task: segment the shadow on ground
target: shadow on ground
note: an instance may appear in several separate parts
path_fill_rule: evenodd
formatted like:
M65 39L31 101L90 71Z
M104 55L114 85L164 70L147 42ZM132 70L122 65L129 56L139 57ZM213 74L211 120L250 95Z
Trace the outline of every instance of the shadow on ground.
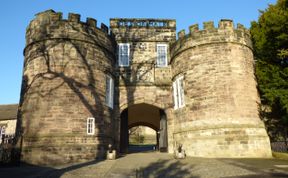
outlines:
M152 163L145 167L137 169L136 172L136 177L139 178L149 177L162 178L181 178L189 176L191 178L199 178L196 176L190 175L190 172L186 165L182 163L177 160L172 161L170 160L159 160L158 162Z
M245 159L218 159L221 161L233 166L247 170L251 171L255 173L254 175L249 175L237 176L237 178L275 178L288 178L288 168L284 169L279 169L275 166L280 165L288 165L288 161L287 160L275 159L267 159L247 158ZM228 176L230 177L225 177L228 178L236 178L236 176Z
M42 166L38 166L32 165L25 163L21 162L19 166L1 166L0 169L0 177L3 178L44 178L42 177L49 178L59 178L66 173L75 170L92 165L95 165L104 160L93 160L93 161L82 163L77 164L63 167L64 168L55 168Z
M221 159L195 158L189 157L180 160L174 159L172 155L156 152L146 152L144 153L136 153L124 155L116 160L98 160L72 165L68 165L54 168L28 165L23 163L17 167L0 167L0 177L3 178L56 178L98 178L124 178L128 177L145 178L201 178L211 178L218 177L233 178L237 177L242 178L266 178L270 177L281 178L288 178L288 160L270 159Z

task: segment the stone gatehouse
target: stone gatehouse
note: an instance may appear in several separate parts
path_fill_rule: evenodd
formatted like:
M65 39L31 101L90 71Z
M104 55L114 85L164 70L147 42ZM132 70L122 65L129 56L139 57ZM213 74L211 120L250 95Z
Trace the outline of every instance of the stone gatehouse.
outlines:
M231 20L221 20L216 28L212 22L205 22L202 30L196 25L190 26L187 35L182 29L176 39L176 21L171 19L140 19L114 18L110 19L110 28L103 24L98 28L96 19L88 18L86 22L80 22L80 15L70 13L67 19L62 19L62 13L50 10L37 14L27 28L24 67L21 97L18 115L18 134L22 160L34 164L59 164L97 159L105 155L108 144L112 144L119 152L127 152L128 142L128 128L139 125L149 126L159 132L159 151L173 153L178 144L182 144L188 156L205 157L271 157L270 143L263 122L259 119L258 106L260 102L257 92L254 71L254 63L249 31L238 23L236 28Z

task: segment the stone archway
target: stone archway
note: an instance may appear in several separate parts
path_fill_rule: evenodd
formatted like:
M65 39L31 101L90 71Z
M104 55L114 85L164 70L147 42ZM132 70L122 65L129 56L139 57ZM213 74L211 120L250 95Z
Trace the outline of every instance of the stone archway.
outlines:
M158 149L163 152L166 152L168 147L167 132L167 119L166 114L164 110L156 106L150 104L142 103L138 103L140 104L135 104L131 105L122 111L120 117L121 121L120 122L120 152L124 153L128 153L129 139L129 135L128 130L132 127L138 125L145 125L150 127L154 129L159 134L157 137L157 141L159 147Z
M148 98L142 97L133 97L133 99L129 99L128 103L127 100L122 100L124 101L120 102L119 109L120 107L120 113L121 113L126 109L131 106L139 104L146 104L151 105L160 109L162 109L166 108L164 103L162 102L157 101L155 98L151 98L147 97Z

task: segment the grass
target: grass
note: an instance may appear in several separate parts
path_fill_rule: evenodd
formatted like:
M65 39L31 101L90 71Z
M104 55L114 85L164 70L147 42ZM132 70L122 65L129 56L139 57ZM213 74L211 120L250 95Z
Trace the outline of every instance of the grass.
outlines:
M143 137L141 141L140 140L138 136L136 135L130 135L129 138L129 142L130 144L139 145L144 145L148 144L149 145L153 145L154 143L154 146L157 142L156 141L156 136L152 135L153 136L149 135L142 135L142 137Z
M272 152L272 156L275 158L281 159L288 160L288 153L276 152Z
M131 143L133 144L129 143L129 146L136 146L134 147L140 146L138 147L145 146L155 146L155 144L143 144L145 143L141 144L135 144Z

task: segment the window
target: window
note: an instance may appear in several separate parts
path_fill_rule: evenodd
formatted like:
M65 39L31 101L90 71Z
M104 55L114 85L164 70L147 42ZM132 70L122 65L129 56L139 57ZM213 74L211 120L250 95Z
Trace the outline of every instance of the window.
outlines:
M111 108L113 108L113 104L114 90L114 81L111 76L107 75L106 78L106 100L105 98L106 105L110 107Z
M5 126L0 126L0 142L1 144L3 140L5 143L5 139L4 141L5 137L5 128L6 130Z
M119 66L129 66L129 61L130 45L127 43L120 43L118 46L118 62Z
M174 109L177 109L183 107L185 105L184 98L184 84L183 86L184 80L183 82L184 77L182 76L177 78L176 79L173 83L173 87L174 99Z
M0 143L2 143L2 135L6 134L5 133L5 130L3 126L2 128L0 125ZM3 132L4 130L4 134Z
M5 135L5 126L1 126L3 127L0 127L0 135Z
M93 135L95 132L95 119L93 118L88 118L87 121L87 134L89 135Z
M166 67L167 65L167 45L165 44L157 44L157 58L156 65L159 67Z

